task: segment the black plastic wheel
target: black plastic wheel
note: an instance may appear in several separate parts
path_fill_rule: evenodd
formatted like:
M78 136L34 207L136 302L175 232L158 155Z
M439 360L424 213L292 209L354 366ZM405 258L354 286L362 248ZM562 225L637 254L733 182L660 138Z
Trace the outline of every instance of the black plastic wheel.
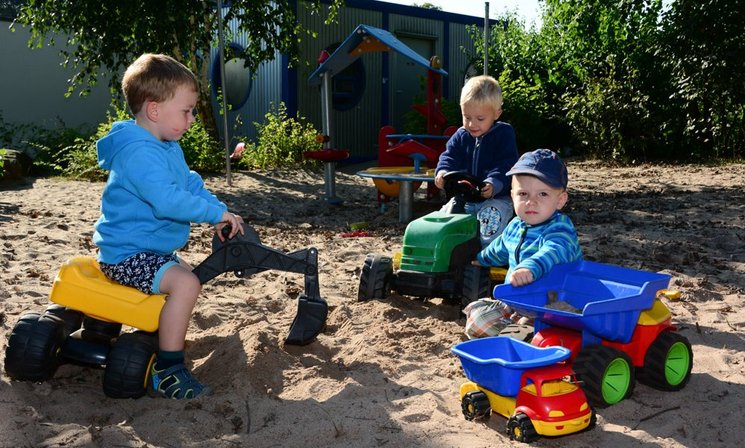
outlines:
M463 272L463 281L461 297L461 306L464 307L470 303L484 297L491 297L491 294L489 290L489 274L488 269L480 266L466 265Z
M61 363L61 348L64 341L64 325L60 320L52 316L41 316L37 313L30 313L21 317L11 332L5 354L5 370L9 377L16 380L35 381L44 381L51 378Z
M109 340L117 338L121 332L122 324L120 323L104 321L87 316L83 320L83 328L91 337L95 337L102 340Z
M484 392L480 391L472 391L465 394L464 395L461 402L463 415L464 415L465 419L471 421L475 419L488 418L491 413L491 409L488 398Z
M511 337L515 339L530 343L534 336L534 328L532 325L520 324L509 324L503 329L499 332L498 336L504 336Z
M670 391L681 390L689 381L693 363L693 353L690 343L686 338L675 332L662 332L651 345L646 353L644 367L640 369L638 377L641 382L659 390Z
M512 441L514 440L525 443L530 443L537 440L540 436L536 431L533 424L528 416L524 413L518 412L514 416L510 417L507 423L507 433Z
M597 415L594 409L591 410L591 415L589 423L585 430L588 431L594 428L597 424Z
M44 315L54 316L55 317L62 321L64 329L64 337L68 336L72 333L81 328L83 320L83 315L81 312L56 304L52 304L44 311Z
M592 408L604 408L617 403L630 396L635 386L635 369L628 355L622 351L609 347L599 345L582 348L573 365L574 371L582 384L582 388Z
M384 299L387 295L389 288L389 283L392 272L392 261L390 257L381 255L371 254L367 254L360 276L360 280L358 292L358 301L365 301L373 299Z
M103 381L103 391L110 398L139 398L147 392L147 382L149 378L150 368L157 352L157 338L155 334L139 331L131 333L124 333L119 337L110 350L104 372Z
M459 196L464 202L482 202L486 199L481 196L481 189L485 186L484 182L480 181L473 176L464 171L452 171L444 174L445 190L448 197L455 196Z

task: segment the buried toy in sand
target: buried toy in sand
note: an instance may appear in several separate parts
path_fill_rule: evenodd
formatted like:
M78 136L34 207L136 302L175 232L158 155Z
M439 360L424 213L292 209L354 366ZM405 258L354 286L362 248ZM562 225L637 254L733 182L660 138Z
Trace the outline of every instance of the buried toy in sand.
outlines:
M112 282L99 270L98 264L92 257L76 257L63 265L54 282L50 296L51 305L42 313L30 313L23 315L15 325L10 335L5 354L5 372L14 380L43 381L50 379L59 365L65 362L74 362L105 367L103 378L103 389L107 396L114 398L136 398L145 395L151 369L157 350L159 316L167 296L158 294L149 295L132 288ZM246 278L269 269L305 274L305 293L299 296L297 313L286 338L286 344L303 345L312 342L325 326L328 310L327 302L320 296L318 277L318 251L313 248L284 253L262 245L256 232L244 223L244 235L238 234L233 239L221 241L216 235L213 239L212 254L192 270L202 284L225 272L233 272L239 277ZM123 325L137 329L132 332L121 332ZM229 236L230 229L225 227L222 235Z

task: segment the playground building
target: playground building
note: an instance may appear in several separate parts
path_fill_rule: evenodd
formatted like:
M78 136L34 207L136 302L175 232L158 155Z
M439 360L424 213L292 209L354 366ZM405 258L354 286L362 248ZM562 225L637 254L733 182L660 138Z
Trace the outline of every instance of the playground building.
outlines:
M483 26L483 18L371 0L346 0L335 24L325 25L323 15L314 15L298 4L296 8L299 21L319 35L317 39L305 38L300 45L301 64L291 68L286 56L278 53L274 60L264 63L256 73L247 72L240 61L227 60L225 70L228 98L232 106L229 117L231 135L253 139L256 133L254 123L263 121L272 104L285 103L288 114L306 117L318 130L323 129L319 87L308 82L310 76L317 67L319 54L324 50L331 53L360 23L385 30L426 59L437 56L448 75L443 77L442 98L456 101L470 64L468 53L473 53L473 44L468 28L473 26L477 33ZM377 52L363 55L342 73L334 76L331 115L334 125L333 146L349 150L349 162L375 159L378 154L378 133L382 126L390 125L403 131L404 117L414 104L426 100L427 69L394 52ZM0 33L0 57L24 63L6 64L0 72L0 84L14 87L0 98L0 111L6 122L33 123L48 126L63 124L68 127L93 126L106 119L105 114L111 104L105 81L100 83L87 98L63 98L71 72L60 67L58 48L27 49L28 31L20 27L12 34L5 25ZM237 35L225 45L245 47L245 38ZM219 83L219 64L211 70L214 85ZM228 22L226 26L235 28L237 24ZM23 101L18 101L17 95L23 95Z

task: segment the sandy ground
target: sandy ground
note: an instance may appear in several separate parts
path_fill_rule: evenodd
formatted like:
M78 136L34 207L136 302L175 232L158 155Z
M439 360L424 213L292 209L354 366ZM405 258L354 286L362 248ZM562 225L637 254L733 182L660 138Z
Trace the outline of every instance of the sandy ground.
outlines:
M103 395L101 369L65 363L51 380L41 383L11 381L3 371L0 382L0 447L232 447L241 446L264 447L456 447L519 446L504 435L505 419L495 415L486 422L467 422L461 414L457 388L465 379L459 362L449 349L463 339L464 320L456 305L396 296L384 301L356 302L360 272L366 253L392 254L400 249L404 226L398 223L395 203L381 214L371 182L351 174L337 174L337 194L346 200L343 206L330 206L316 199L324 192L321 172L235 172L230 188L222 177L206 178L207 186L255 227L264 244L286 252L313 246L319 250L321 293L331 306L326 328L316 341L302 348L283 344L295 311L297 294L303 290L303 276L271 270L243 280L226 273L205 285L187 337L187 359L197 376L216 391L204 400L184 402L148 398L116 400ZM745 241L745 166L643 166L615 169L595 163L569 163L571 198L566 211L577 225L586 259L672 274L671 287L682 291L682 300L668 302L680 331L693 345L695 362L690 383L680 392L661 392L639 384L631 398L598 412L598 425L589 432L535 442L536 446L645 446L682 447L736 446L742 442L742 406L745 401ZM4 359L8 336L21 314L46 308L51 284L60 265L72 256L96 254L91 238L103 184L38 178L0 186L0 359ZM194 225L189 245L180 255L195 265L210 253L211 228ZM338 236L358 221L367 221L370 236L350 238ZM418 196L414 214L420 216L438 207Z

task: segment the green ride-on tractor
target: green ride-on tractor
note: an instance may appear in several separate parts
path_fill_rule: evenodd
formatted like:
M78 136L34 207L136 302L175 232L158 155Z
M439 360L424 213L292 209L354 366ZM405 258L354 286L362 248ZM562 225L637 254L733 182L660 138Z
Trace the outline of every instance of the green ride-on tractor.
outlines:
M367 254L361 273L357 300L384 299L391 293L422 298L441 298L457 301L463 306L482 297L490 297L490 269L470 264L480 250L479 223L475 216L464 213L464 203L481 201L480 188L484 185L464 172L456 171L445 174L445 190L448 196L455 198L449 210L435 211L413 221L406 227L400 258L377 254Z

